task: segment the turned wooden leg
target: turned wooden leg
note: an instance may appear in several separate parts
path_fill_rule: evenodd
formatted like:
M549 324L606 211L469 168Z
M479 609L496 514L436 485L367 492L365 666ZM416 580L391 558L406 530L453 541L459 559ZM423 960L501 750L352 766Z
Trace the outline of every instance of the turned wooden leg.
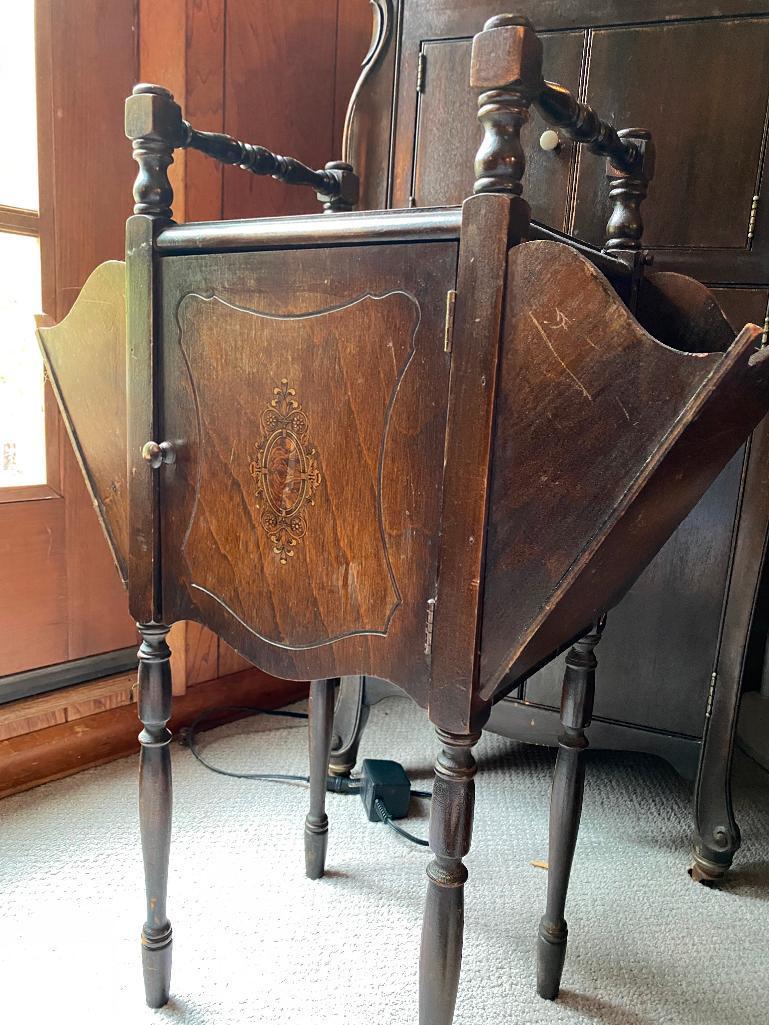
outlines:
M474 806L474 778L477 767L471 750L481 734L457 735L437 730L443 748L436 762L430 821L430 847L435 858L427 867L428 885L421 941L419 986L419 1025L452 1025L460 973L464 923L464 886L468 874L462 860L470 848Z
M324 873L328 835L328 820L325 809L326 786L334 712L334 679L312 680L310 691L309 718L310 787L310 808L305 821L305 861L307 878L320 879Z
M341 678L334 716L334 725L332 747L329 763L329 773L335 776L349 777L356 764L360 740L369 716L369 706L365 699L366 678L362 676L348 676Z
M568 932L564 914L571 868L578 833L584 789L584 762L581 756L588 743L584 731L591 721L597 661L593 650L600 639L604 623L603 618L580 640L576 642L567 655L562 695L561 714L562 730L552 786L549 828L549 863L546 911L539 924L538 943L537 989L541 997L552 1000L558 996L565 958Z
M143 852L147 906L146 919L141 938L144 981L147 1005L154 1008L162 1007L169 999L172 946L172 929L166 913L167 881L170 844L172 802L171 767L169 746L172 736L166 725L171 715L171 692L170 651L166 642L169 627L162 624L138 624L142 640L138 653L139 717L144 727L138 738L141 744L139 790L141 843Z

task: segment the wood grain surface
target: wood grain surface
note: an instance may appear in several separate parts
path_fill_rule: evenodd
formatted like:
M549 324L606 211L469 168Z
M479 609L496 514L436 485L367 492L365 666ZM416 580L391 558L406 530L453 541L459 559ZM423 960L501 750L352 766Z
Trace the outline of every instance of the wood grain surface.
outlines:
M446 293L456 279L456 244L430 243L164 258L163 265L165 432L177 443L177 462L162 469L164 612L170 618L196 618L217 630L232 646L268 671L290 678L350 675L363 666L395 678L424 704L428 661L424 650L428 598L434 597L449 359L443 347Z
M678 352L659 344L638 325L587 260L558 243L532 242L511 252L497 413L484 611L483 666L484 693L490 696L511 663L517 676L548 656L604 609L617 601L712 482L765 412L767 370L764 356L751 360L759 328L746 328L726 355ZM720 324L716 323L711 347L705 339L699 348L722 347Z
M127 581L128 521L125 456L126 450L125 263L111 261L98 266L83 286L75 306L59 325L37 329L49 377L55 391L72 442L122 580Z

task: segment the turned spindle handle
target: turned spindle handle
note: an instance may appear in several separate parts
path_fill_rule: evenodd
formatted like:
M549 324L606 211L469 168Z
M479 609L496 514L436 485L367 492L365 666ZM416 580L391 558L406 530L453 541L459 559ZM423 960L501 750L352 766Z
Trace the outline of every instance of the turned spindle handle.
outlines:
M618 171L631 173L638 167L641 157L638 147L633 139L622 137L614 126L600 118L592 107L577 100L570 91L561 85L543 80L540 91L532 98L532 104L546 123L558 129L570 139L587 147L591 152L606 157Z
M335 201L335 209L351 209L358 197L358 180L351 165L341 162L329 162L323 170L314 170L296 159L275 154L263 147L239 141L225 134L197 131L187 121L182 121L185 135L181 147L195 149L226 165L234 165L260 176L270 176L285 184L309 186L315 190L320 200Z
M135 86L125 105L125 134L133 142L133 155L139 165L139 172L134 187L135 213L170 220L173 195L167 173L175 149L195 149L224 164L236 165L257 175L268 175L286 184L311 186L316 192L328 211L344 211L352 209L358 198L359 181L351 166L341 162L330 162L321 170L314 170L294 158L277 155L262 147L240 141L222 133L200 132L183 119L181 109L169 91L161 86L143 83Z
M498 192L521 196L525 157L520 135L532 105L546 122L559 132L548 130L540 136L540 147L546 151L557 150L561 134L606 158L612 211L607 230L607 249L631 250L640 248L643 226L639 210L654 170L654 150L650 133L639 129L618 130L611 124L601 119L592 107L579 101L563 86L545 80L542 71L543 53L541 41L529 20L523 16L506 14L490 18L472 42L470 85L482 90L478 100L478 117L484 130L484 136L475 159L475 193Z

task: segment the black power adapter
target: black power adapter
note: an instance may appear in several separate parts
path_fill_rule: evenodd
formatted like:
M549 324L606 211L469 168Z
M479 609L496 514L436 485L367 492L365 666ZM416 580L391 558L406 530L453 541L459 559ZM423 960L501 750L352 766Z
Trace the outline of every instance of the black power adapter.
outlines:
M360 778L326 776L326 791L342 794L360 793L368 819L375 822L383 822L406 839L417 845L425 847L430 846L428 841L410 834L392 820L407 817L411 798L415 797L429 800L432 796L430 792L411 789L409 779L400 763L388 760L365 759L362 764ZM214 766L205 759L197 748L196 730L211 714L205 713L194 721L191 726L180 731L179 739L202 765L221 775L241 779L261 780L281 783L290 782L310 782L309 777L274 773L236 773ZM309 719L307 713L284 710L274 710L237 706L229 706L224 710L286 717L296 719Z
M382 821L382 816L377 808L377 803L381 801L390 819L399 819L407 816L411 797L411 785L404 769L399 763L387 760L364 759L361 766L360 787L360 795L369 821Z
M411 842L424 847L430 846L428 841L414 836L394 823L393 819L401 819L407 816L412 795L429 798L430 794L411 790L411 784L402 766L397 761L366 759L362 763L359 782L361 798L369 820L383 822Z

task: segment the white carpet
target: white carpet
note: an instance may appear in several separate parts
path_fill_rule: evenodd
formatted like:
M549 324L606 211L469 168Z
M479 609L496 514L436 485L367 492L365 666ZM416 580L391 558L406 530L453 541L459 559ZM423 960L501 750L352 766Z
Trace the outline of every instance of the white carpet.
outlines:
M175 808L169 907L175 933L172 1002L165 1010L152 1012L143 1005L138 937L144 909L136 808L136 758L128 759L7 799L0 804L0 1008L3 1023L42 1025L182 1025L415 1025L417 960L427 852L402 841L382 825L366 823L359 797L330 795L329 876L316 883L303 878L303 834L306 788L226 779L199 766L188 751L174 744ZM686 875L690 823L687 788L665 764L649 757L597 753L589 755L586 800L568 908L571 937L561 1000L549 1005L534 995L534 939L544 900L546 873L529 862L546 856L547 806L553 753L487 735L478 746L477 813L468 887L464 966L456 1025L543 1025L594 1022L612 1025L763 1025L769 1022L769 778L746 762L739 767L736 805L745 841L730 881L720 891L698 887ZM236 771L307 772L305 725L262 719L232 724L202 737L207 758ZM362 754L400 760L414 781L429 785L437 743L423 713L399 698L374 707ZM414 833L426 834L426 811L409 822Z

